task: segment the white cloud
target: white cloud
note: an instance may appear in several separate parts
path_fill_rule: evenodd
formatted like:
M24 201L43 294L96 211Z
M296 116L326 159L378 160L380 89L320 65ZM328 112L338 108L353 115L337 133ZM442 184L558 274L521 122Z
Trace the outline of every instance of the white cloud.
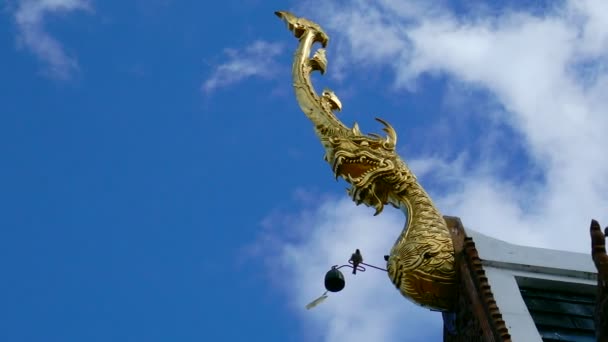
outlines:
M88 0L21 0L18 4L17 8L14 14L14 18L18 28L18 43L22 46L28 49L46 64L46 73L55 78L62 79L67 79L79 68L76 59L65 52L61 44L47 32L45 31L44 24L46 16L54 14L71 12L78 10L92 10L91 6Z
M497 238L521 244L589 253L588 225L592 217L608 226L608 157L605 135L608 130L608 59L608 2L575 0L549 4L556 6L539 15L522 9L501 11L498 15L480 7L463 17L424 1L366 1L334 2L314 0L302 5L297 13L318 21L331 36L333 47L331 61L340 61L341 68L386 67L394 72L394 89L405 92L414 90L419 76L426 74L445 75L449 81L468 85L488 93L490 97L459 93L473 97L461 103L497 108L480 115L461 117L484 128L480 137L471 138L437 134L438 146L453 138L469 143L456 155L445 155L445 151L422 151L417 156L403 155L424 184L434 184L428 188L444 214L461 217L466 226ZM356 246L372 255L380 255L391 246L403 221L388 210L380 219L369 217L346 199L342 201L327 201L301 218L308 233L280 248L284 269L295 268L295 280L299 285L289 293L299 306L319 294L322 274L331 263L343 260ZM310 312L302 311L303 325L318 327L323 341L401 341L419 331L404 324L424 327L427 322L414 306L398 296L388 280L371 274L365 274L350 282L354 285ZM368 310L381 329L376 330L360 325L358 313ZM511 151L516 147L524 151L526 163L514 157ZM314 255L310 263L304 261L304 255Z
M539 16L519 11L504 11L500 16L483 16L488 12L470 13L464 18L445 10L386 0L378 2L354 1L346 8L325 1L313 17L325 26L338 45L337 50L350 62L392 68L395 76L394 88L406 91L425 73L442 73L456 82L464 82L489 92L501 107L499 114L494 110L480 119L487 123L499 123L510 128L520 137L522 141L510 141L504 150L520 145L543 177L524 179L524 184L513 184L497 176L504 165L510 164L500 145L493 144L480 160L471 160L456 172L432 177L450 177L450 183L461 190L447 194L440 189L431 189L445 214L461 216L466 225L509 241L527 242L523 238L514 234L515 230L543 237L529 243L585 252L589 243L585 228L592 216L608 222L608 156L604 149L604 132L608 131L608 96L608 71L605 67L608 53L608 12L604 1L569 1ZM484 134L488 137L501 134L496 125L488 125ZM479 100L473 96L471 103Z
M272 60L283 51L280 44L267 42L258 40L241 50L229 49L224 50L228 61L217 66L209 78L203 83L202 90L208 93L220 87L228 86L250 77L257 77L268 78L274 75L272 68L275 64Z

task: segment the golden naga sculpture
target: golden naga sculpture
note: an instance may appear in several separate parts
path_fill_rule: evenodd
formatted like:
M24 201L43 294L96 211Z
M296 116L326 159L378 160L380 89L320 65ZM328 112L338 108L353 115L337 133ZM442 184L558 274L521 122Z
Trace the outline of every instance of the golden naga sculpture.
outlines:
M341 177L353 186L347 192L358 205L362 203L376 209L375 215L379 214L387 203L402 209L406 215L406 225L392 248L387 263L388 276L403 296L422 306L436 310L449 310L453 308L457 291L457 272L455 266L455 254L451 235L444 219L412 172L396 152L397 134L391 125L381 119L375 119L383 124L387 137L383 138L376 134L363 134L356 123L350 128L346 126L333 114L334 110L341 110L341 102L331 90L324 90L321 95L316 94L309 75L316 70L324 73L327 66L325 51L329 38L319 25L304 18L299 18L288 12L274 12L284 21L300 42L294 57L292 73L296 98L303 112L311 120L325 150L325 159L331 166L336 178ZM310 57L313 43L319 43L323 46Z

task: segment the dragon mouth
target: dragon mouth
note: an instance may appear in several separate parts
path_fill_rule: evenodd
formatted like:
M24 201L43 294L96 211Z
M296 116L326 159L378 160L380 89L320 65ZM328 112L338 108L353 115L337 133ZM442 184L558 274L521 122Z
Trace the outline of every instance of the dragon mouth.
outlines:
M380 163L372 160L366 159L365 157L355 158L341 158L339 157L334 170L336 174L348 179L351 179L356 181L359 180L368 173L375 171L376 169L380 167Z
M337 154L334 160L333 169L336 177L340 176L354 185L361 184L368 180L375 172L385 167L385 160L377 160L371 157L363 155L358 157L352 157L341 154Z
M364 204L376 208L376 213L373 215L378 215L388 201L390 190L390 186L384 181L379 178L389 175L394 168L394 164L391 160L385 159L378 159L367 153L359 151L358 156L353 156L346 152L340 152L336 153L333 163L333 168L336 178L341 177L353 186L347 191L357 205Z

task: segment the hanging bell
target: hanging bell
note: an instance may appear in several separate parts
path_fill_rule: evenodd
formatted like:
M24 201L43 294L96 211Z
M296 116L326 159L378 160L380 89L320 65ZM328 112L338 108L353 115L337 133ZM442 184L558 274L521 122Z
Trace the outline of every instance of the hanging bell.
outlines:
M328 291L333 292L338 292L342 290L345 286L345 282L344 275L334 266L326 273L325 278L325 287Z

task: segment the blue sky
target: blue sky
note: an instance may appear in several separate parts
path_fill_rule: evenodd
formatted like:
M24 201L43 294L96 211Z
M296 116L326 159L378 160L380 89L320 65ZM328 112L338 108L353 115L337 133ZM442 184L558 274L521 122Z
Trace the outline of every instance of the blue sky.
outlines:
M330 35L328 76L314 78L318 88L332 87L345 105L340 117L348 126L357 120L364 132L380 131L373 118L379 115L393 124L399 135L398 149L445 215L460 216L467 227L513 243L587 252L587 225L592 217L608 225L608 155L603 148L608 127L608 69L608 9L602 1L563 1L532 8L511 1L500 5L482 2L377 1L293 1L280 4L255 0L208 3L164 0L107 1L85 0L15 0L2 2L0 84L0 265L6 281L0 282L0 340L5 341L338 341L421 341L441 339L441 317L402 299L384 274L369 272L347 279L347 289L309 312L303 306L322 293L322 277L330 265L346 261L352 250L360 247L368 261L379 265L404 224L402 213L392 210L372 218L373 209L357 207L344 196L345 182L335 183L311 126L298 108L291 87L290 68L297 41L272 12L287 9L320 23Z

